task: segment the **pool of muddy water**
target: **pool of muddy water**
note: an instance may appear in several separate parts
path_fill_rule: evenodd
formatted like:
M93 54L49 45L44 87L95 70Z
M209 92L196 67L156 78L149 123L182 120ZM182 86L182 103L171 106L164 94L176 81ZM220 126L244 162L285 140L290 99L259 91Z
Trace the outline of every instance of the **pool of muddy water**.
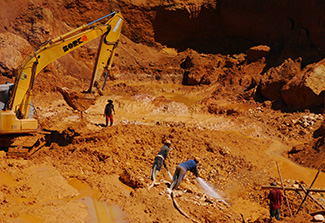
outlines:
M78 190L80 194L77 198L79 199L87 206L88 216L86 220L87 223L94 223L98 222L99 223L103 222L108 223L125 223L129 222L125 219L127 215L123 212L122 208L117 205L110 203L106 201L100 201L100 192L93 190L87 183L75 178L71 178L68 182L71 186Z

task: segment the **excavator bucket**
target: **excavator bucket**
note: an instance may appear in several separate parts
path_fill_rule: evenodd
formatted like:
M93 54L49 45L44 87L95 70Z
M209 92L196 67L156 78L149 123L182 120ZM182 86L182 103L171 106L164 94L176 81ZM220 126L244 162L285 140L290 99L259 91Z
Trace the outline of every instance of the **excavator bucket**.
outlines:
M72 91L66 88L63 88L57 87L58 91L61 93L64 98L64 99L70 107L78 111L83 112L88 109L91 105L94 105L99 95L96 95L88 93L84 93Z

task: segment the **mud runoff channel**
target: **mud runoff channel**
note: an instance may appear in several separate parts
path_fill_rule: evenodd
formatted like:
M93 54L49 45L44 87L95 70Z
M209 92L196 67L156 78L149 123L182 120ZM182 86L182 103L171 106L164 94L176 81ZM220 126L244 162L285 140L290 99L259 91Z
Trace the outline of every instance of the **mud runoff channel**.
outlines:
M309 185L311 184L317 173L317 170L309 168L303 167L282 156L281 154L286 151L290 149L289 147L280 142L274 141L274 143L270 146L266 152L268 154L274 157L274 159L278 161L280 168L281 173L283 178L286 179L302 180L303 181ZM313 188L324 188L325 182L325 174L322 172L320 172L314 184ZM274 173L277 174L277 168L275 162L274 163Z

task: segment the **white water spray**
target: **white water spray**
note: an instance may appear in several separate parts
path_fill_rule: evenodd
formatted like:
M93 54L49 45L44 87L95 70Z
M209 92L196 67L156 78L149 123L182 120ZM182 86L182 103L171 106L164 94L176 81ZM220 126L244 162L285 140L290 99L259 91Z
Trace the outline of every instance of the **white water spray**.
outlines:
M214 190L213 189L210 185L201 178L199 177L197 177L197 180L198 182L205 192L205 193L211 197L215 198L220 200L226 204L227 204L221 195Z
M169 171L168 172L169 176L172 181L173 177Z

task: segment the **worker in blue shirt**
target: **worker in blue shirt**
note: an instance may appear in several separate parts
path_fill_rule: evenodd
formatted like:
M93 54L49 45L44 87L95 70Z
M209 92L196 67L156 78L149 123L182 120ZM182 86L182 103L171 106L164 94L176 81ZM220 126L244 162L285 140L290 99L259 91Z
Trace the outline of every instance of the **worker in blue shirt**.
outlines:
M198 176L197 164L200 162L200 158L198 157L196 157L192 160L187 160L187 161L180 164L177 167L174 174L173 179L169 188L170 190L177 189L179 186L186 173L188 170L192 172L197 178Z

